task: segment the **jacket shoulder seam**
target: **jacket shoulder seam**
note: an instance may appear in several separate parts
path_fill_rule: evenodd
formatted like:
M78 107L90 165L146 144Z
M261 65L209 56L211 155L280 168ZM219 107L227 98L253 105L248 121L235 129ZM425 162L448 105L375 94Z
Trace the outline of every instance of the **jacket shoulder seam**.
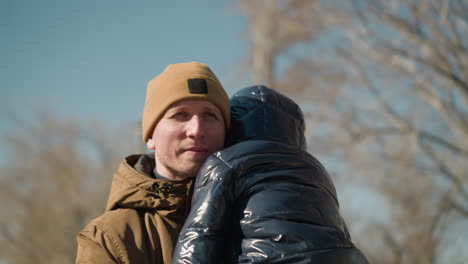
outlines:
M107 237L109 239L116 249L119 259L123 262L121 263L129 264L127 263L129 262L125 261L123 252L119 244L115 238L114 240L114 236L112 230L107 228L103 225L100 223L95 223L95 227L101 229L103 236Z

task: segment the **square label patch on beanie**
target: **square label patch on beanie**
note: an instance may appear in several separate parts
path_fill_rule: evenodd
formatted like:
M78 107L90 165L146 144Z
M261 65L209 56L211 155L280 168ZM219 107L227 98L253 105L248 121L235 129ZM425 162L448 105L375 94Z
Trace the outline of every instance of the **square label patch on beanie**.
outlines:
M204 79L197 78L193 79L188 79L188 88L191 94L207 94L208 92L208 88L206 84L206 80Z

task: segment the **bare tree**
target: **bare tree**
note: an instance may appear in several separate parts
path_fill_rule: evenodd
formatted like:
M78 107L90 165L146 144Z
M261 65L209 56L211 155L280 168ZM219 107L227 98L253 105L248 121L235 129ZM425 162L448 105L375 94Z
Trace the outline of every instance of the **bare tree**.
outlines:
M347 60L361 86L365 87L374 100L372 110L375 118L354 118L360 125L354 132L356 137L375 137L382 160L393 163L386 173L395 183L390 185L388 179L376 182L376 186L391 200L397 202L398 213L394 213L392 224L383 227L388 241L393 241L396 246L394 256L401 256L393 263L438 263L440 252L444 247L442 241L447 229L447 221L454 223L468 219L468 167L466 162L468 155L468 3L461 1L428 1L355 1L352 12L356 19L356 24L343 26L352 45L352 49L341 48L341 52ZM394 174L400 171L404 177Z
M105 207L111 176L123 154L122 150L128 146L120 141L112 142L115 135L98 124L84 126L72 121L65 121L50 115L44 115L33 123L21 124L5 137L8 150L7 163L0 169L0 192L2 204L2 212L0 216L0 250L1 260L13 263L74 263L76 251L75 236L91 219L101 214Z
M363 220L364 211L346 211L352 229L363 221L355 239L374 263L465 263L466 255L454 253L457 249L453 241L460 235L460 226L467 228L468 210L468 85L468 3L460 0L383 1L377 0L357 0L353 1L321 1L309 15L315 18L304 23L320 23L321 30L306 42L302 39L275 40L286 45L267 54L257 53L258 56L270 56L259 61L274 61L286 54L294 54L292 47L300 43L305 47L296 55L290 57L290 63L284 71L272 77L275 87L301 101L308 118L309 148L311 152L329 161L339 189L351 184L362 189L373 189L373 195L381 198L380 208L372 208L374 215ZM293 1L296 5L284 5L285 9L275 7L277 16L299 13L295 8L314 1ZM260 7L251 4L249 14L263 12ZM357 193L342 191L351 197L357 197ZM281 18L276 18L269 22L274 26ZM252 36L251 41L256 43L258 36ZM249 29L251 34L258 34L256 30ZM274 72L272 65L265 71ZM250 27L256 28L255 22Z
M282 52L295 43L312 39L322 30L322 24L313 15L319 4L319 1L275 0L265 0L255 1L243 0L239 2L239 6L247 16L249 27L248 26L250 41L250 63L252 71L252 78L254 82L268 85L272 87L275 85L273 75L275 64L276 55Z

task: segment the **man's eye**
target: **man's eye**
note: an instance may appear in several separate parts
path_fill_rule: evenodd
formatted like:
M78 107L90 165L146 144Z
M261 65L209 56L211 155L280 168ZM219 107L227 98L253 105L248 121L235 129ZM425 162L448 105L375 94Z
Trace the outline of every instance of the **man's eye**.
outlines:
M214 113L210 112L206 112L205 115L206 116L210 118L212 118L218 120L219 120L219 117Z
M189 116L190 115L186 112L178 112L174 114L173 117L174 118L185 118Z

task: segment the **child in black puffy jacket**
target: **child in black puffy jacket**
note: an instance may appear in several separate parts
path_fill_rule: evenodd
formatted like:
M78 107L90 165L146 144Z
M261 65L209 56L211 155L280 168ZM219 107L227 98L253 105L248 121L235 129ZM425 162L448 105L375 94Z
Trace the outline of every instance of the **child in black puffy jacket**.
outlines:
M205 161L198 174L195 185L191 211L180 234L172 263L350 263L368 263L364 256L352 243L345 224L340 214L335 188L327 172L317 159L305 151L304 122L302 113L298 105L285 96L264 86L252 86L242 90L231 98L232 129L227 139L229 147L214 154Z

